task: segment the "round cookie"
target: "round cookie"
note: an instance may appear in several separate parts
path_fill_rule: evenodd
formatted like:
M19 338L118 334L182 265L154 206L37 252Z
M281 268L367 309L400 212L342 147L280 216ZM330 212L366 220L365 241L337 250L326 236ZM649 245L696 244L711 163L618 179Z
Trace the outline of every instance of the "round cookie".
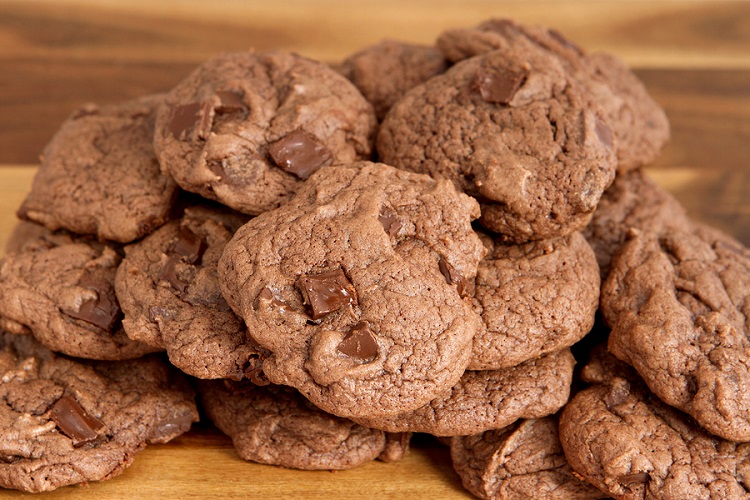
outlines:
M614 179L616 159L607 122L597 105L570 77L557 57L542 50L531 50L526 47L510 47L461 61L447 71L412 89L394 105L382 123L377 139L377 149L383 162L402 168L452 180L459 189L479 200L482 209L481 224L512 242L521 242L559 237L581 229L587 224L603 192Z
M6 255L0 262L0 316L14 324L26 326L38 341L50 349L76 357L107 360L135 358L158 349L146 344L129 339L122 329L120 308L115 295L114 284L115 274L121 259L116 248L65 233L54 233L47 231L44 235L26 242L20 251Z
M565 458L558 434L558 420L555 415L542 418L522 420L502 429L487 431L480 434L454 437L450 439L451 456L454 468L460 477L465 488L479 498L490 500L504 500L538 498L550 500L594 500L608 497L602 491L575 476Z
M628 380L614 375L576 394L565 407L560 418L559 435L566 457L576 473L616 499L660 498L665 499L707 498L738 499L747 498L748 483L747 478L750 471L750 444L730 442L708 434L689 417L665 404L647 390L637 378Z
M472 339L480 320L466 297L468 285L474 279L478 263L485 251L470 222L478 215L478 205L470 197L456 192L451 183L373 163L363 162L354 165L322 168L307 181L293 200L276 210L262 214L242 226L227 245L219 264L219 276L226 302L246 321L249 335L271 353L262 366L271 382L295 387L322 410L347 418L398 413L418 408L457 383L469 361Z
M622 246L630 229L652 232L658 235L671 228L678 229L687 227L691 224L685 209L670 193L655 182L644 171L637 170L617 175L616 179L603 195L590 222L582 232L595 252L602 279L606 278L613 257Z
M247 371L251 372L258 361L259 351L247 337L244 322L235 315L222 296L218 279L217 264L227 242L248 217L217 208L198 206L187 208L181 220L172 221L144 239L125 248L125 257L117 270L115 288L124 316L122 323L126 334L132 339L167 351L171 363L190 375L200 378L230 378L238 380L244 377Z
M597 263L590 246L578 231L566 237L517 245L505 245L485 235L484 241L489 253L480 263L475 283L475 306L484 321L475 335L470 370L492 370L514 366L524 361L571 346L591 331L599 303L600 278Z
M377 119L371 106L351 82L326 65L294 54L280 51L231 53L214 57L200 66L168 93L165 102L158 110L154 146L163 169L171 174L181 187L248 214L258 214L277 207L289 199L309 175L322 165L370 158Z
M314 470L335 470L350 469L377 458L385 451L387 446L386 433L361 426L351 421L328 414L314 407L295 390L289 387L274 385L258 386L248 382L212 381L199 381L198 389L202 407L211 421L223 432L230 436L238 455L245 460L297 469ZM390 459L399 455L393 448L396 443L401 444L402 454L409 440L402 441L400 436L388 441Z
M354 418L355 421L365 426L393 432L423 432L439 436L471 435L505 427L519 419L543 417L555 413L568 401L575 362L574 357L567 348L558 352L524 362L516 366L499 370L466 371L457 384L449 390L417 410L399 415L367 418Z
M437 47L402 42L393 40L385 40L367 47L349 56L336 68L340 73L353 82L364 96L373 106L378 119L382 120L390 108L406 91L436 75L444 72L449 65Z
M617 167L620 173L651 163L657 156L670 137L670 126L665 112L649 94L642 81L618 58L610 54L598 53L589 54L555 30L534 26L525 26L506 19L490 19L473 28L449 30L440 35L436 44L450 61L454 62L509 46L524 46L544 50L557 57L577 84L591 94L603 111L607 122L611 127L618 158Z
M747 296L750 289L750 251L728 235L704 226L695 225L691 230L668 230L659 235L631 230L630 237L614 260L601 292L601 307L605 320L610 326L609 349L618 358L633 366L653 392L665 402L689 414L708 431L723 438L738 441L750 441L750 342L748 335L750 324Z
M88 105L76 111L68 118L45 148L30 192L18 211L19 218L37 222L53 230L62 228L75 232L124 243L141 238L169 220L171 208L177 195L177 186L171 177L162 174L153 149L154 120L156 108L163 100L163 94L148 96L118 104L104 106Z
M84 362L57 355L37 343L32 337L0 333L0 441L3 445L0 463L0 487L33 492L50 491L62 486L108 479L121 474L148 443L164 443L187 431L198 418L193 391L179 373L157 358L150 356L135 360L116 362Z

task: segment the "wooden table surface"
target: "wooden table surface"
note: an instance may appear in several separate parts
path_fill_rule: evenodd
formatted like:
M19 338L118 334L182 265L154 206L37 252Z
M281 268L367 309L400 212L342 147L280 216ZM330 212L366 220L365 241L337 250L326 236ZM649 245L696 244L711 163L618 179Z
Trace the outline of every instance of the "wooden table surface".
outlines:
M29 188L40 151L67 114L84 102L106 103L171 88L197 64L223 50L283 48L332 63L356 50L386 37L430 44L444 28L470 26L494 15L554 27L586 49L612 52L629 63L666 110L672 125L672 140L648 171L683 202L695 218L717 225L750 246L750 2L680 1L580 1L416 0L412 1L292 0L153 0L115 1L82 0L16 1L0 0L0 249L15 223L14 212ZM354 470L339 472L304 472L246 463L237 458L228 439L206 424L169 444L148 447L122 476L109 481L65 488L41 496L45 498L279 498L466 498L445 449L428 439L419 439L406 460L392 464L374 462ZM27 495L0 490L1 498L21 498Z

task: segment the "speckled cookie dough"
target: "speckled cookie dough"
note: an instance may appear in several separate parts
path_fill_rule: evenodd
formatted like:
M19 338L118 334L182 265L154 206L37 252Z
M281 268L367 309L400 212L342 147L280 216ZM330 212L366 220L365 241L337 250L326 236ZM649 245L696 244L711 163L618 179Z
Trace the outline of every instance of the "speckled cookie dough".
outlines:
M354 83L360 91L373 105L377 117L381 120L390 108L406 91L436 75L443 73L448 68L448 62L437 48L433 46L413 44L392 40L385 40L367 47L347 57L336 69Z
M370 158L377 121L371 106L352 83L327 65L288 52L271 51L222 54L207 61L169 92L157 115L154 145L163 169L171 174L182 188L249 214L258 214L277 207L289 199L308 176L321 166Z
M612 263L610 273L602 288L601 307L605 319L612 329L609 338L609 349L615 356L633 366L655 394L665 402L689 414L708 431L723 438L738 441L750 441L750 354L748 296L750 288L750 251L732 238L720 231L696 224L691 230L673 230L658 234L634 231Z
M30 337L0 333L0 487L32 492L50 491L62 486L109 479L122 473L148 443L164 443L187 431L198 418L193 391L177 371L156 357L148 356L136 360L113 362L80 362L52 353Z
M558 352L522 363L516 366L499 370L466 371L455 386L426 405L414 411L393 416L353 419L366 427L378 428L391 432L423 432L439 436L470 435L504 427L519 419L543 417L555 413L568 401L575 362L573 356L567 348Z
M597 264L592 249L580 233L576 232L560 239L532 242L521 245L505 245L485 235L483 240L488 248L488 255L480 262L475 285L475 306L484 321L474 338L473 354L469 370L488 370L514 366L524 361L571 346L591 330L599 303L600 278Z
M177 195L177 186L170 176L162 174L153 149L154 120L156 107L163 101L163 95L159 94L107 106L87 105L74 112L60 128L43 152L40 167L35 176L31 191L18 211L19 217L40 223L53 230L62 228L81 234L93 235L101 239L126 243L145 236L169 220L172 205Z
M0 316L16 324L25 326L47 348L76 357L107 360L135 358L157 349L151 346L129 339L122 330L121 320L122 314L115 295L114 284L115 274L121 258L117 248L66 233L53 233L49 232L22 245L22 251L6 255L0 262Z
M363 427L349 420L334 416L317 409L295 390L289 387L274 385L258 386L248 382L202 381L197 384L202 405L209 418L218 428L231 437L236 450L243 460L298 469L315 470L338 470L354 468L379 457L388 447L397 449L389 449L388 458L393 459L403 454L408 445L408 434L403 441L401 435L387 440L384 432Z
M576 85L557 57L539 49L511 47L461 61L445 72L412 89L393 106L378 131L377 148L383 163L453 181L458 188L479 200L482 210L480 223L492 231L502 234L507 241L520 242L559 237L581 229L587 224L603 192L614 179L616 160L610 129L604 116L590 96Z
M665 112L649 94L642 81L617 57L604 53L588 53L554 29L536 26L525 26L507 19L490 19L473 28L448 30L439 36L437 45L449 60L454 62L500 48L511 46L527 46L543 50L557 57L577 84L592 96L601 107L612 130L618 158L618 171L625 172L651 163L658 155L670 136L670 126Z
M257 216L240 229L226 247L218 267L225 300L246 321L249 335L271 353L262 366L271 382L294 386L324 411L347 418L398 413L418 408L457 383L470 359L472 338L481 320L470 306L469 287L485 249L470 225L479 208L473 199L456 191L451 183L377 164L363 162L348 166L326 167L313 174L294 199L277 210Z

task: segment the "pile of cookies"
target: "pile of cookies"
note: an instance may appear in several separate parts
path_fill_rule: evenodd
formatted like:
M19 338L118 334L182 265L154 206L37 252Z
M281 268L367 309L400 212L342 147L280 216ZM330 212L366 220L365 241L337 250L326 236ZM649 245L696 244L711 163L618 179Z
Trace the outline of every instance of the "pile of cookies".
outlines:
M204 63L168 92L108 106L87 105L73 113L46 147L30 193L17 212L21 221L0 264L1 425L0 486L38 492L118 475L148 442L164 442L188 430L201 408L246 460L301 469L346 469L374 459L397 461L407 452L412 432L444 437L465 487L480 498L744 497L750 488L750 436L750 345L745 334L750 313L750 251L726 235L690 220L678 202L643 173L669 138L668 118L629 69L612 55L588 53L554 30L492 19L475 27L445 31L431 47L388 41L366 48L333 66L281 51L222 54Z

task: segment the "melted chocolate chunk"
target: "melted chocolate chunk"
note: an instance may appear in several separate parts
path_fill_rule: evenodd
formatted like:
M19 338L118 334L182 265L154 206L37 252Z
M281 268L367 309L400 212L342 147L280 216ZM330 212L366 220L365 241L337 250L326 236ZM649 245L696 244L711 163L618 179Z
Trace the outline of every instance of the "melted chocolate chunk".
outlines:
M627 399L630 392L630 384L623 379L616 379L604 399L607 409L624 403Z
M247 107L243 100L243 94L233 91L216 90L216 94L219 98L221 104L215 109L219 113L229 113L239 111L246 111Z
M473 294L473 288L472 283L466 280L445 258L441 256L438 265L441 272L444 276L448 284L455 284L458 292L461 297L464 297Z
M483 100L490 103L494 103L508 105L518 90L523 85L528 75L524 72L511 71L501 68L480 67L477 71L475 78L475 83L480 93Z
M176 416L171 419L166 421L158 422L149 435L148 440L151 442L162 442L170 439L189 430L193 421L192 415L188 413L186 414Z
M298 129L269 145L269 154L277 166L301 179L306 179L319 168L329 163L332 158L332 154L315 136L302 130Z
M120 314L120 308L115 295L114 289L111 284L97 278L91 274L86 274L78 281L78 286L88 289L96 293L96 298L83 300L77 310L68 309L62 310L65 315L87 322L108 332L112 331L117 320Z
M634 473L628 474L618 477L618 482L623 485L626 489L632 490L639 487L644 485L650 478L649 474L645 472L638 472Z
M78 447L98 441L105 426L102 422L88 414L80 405L76 400L68 396L63 396L53 405L50 411L50 417L57 425L61 432L71 439L74 447Z
M178 106L173 109L169 130L175 139L182 140L186 140L194 133L200 138L205 138L210 131L212 122L211 107L208 103L202 103L194 102L184 105Z
M612 147L612 133L610 127L598 118L596 120L595 131L599 140L605 147L610 148Z
M379 220L383 227L386 233L390 236L395 236L403 226L403 222L394 214L390 212L382 212L379 216Z
M189 283L183 280L177 275L175 267L183 259L178 255L170 255L160 270L158 277L159 280L166 280L175 289L182 293L186 292Z
M170 249L170 253L181 257L187 262L191 264L195 264L199 262L206 248L206 243L204 239L194 233L189 228L181 227L179 232L178 239L172 245Z
M378 355L378 345L372 331L366 323L362 322L354 326L351 330L337 347L340 352L345 355L363 362L371 361Z
M265 386L270 384L270 383L263 370L263 360L260 354L251 354L249 357L243 373L244 377L249 380L255 385L260 386Z
M348 304L357 304L356 290L341 269L315 275L304 275L299 278L299 285L305 301L310 307L313 320L319 319L327 314L337 310Z
M276 298L274 294L268 287L264 287L261 291L256 299L254 306L256 310L260 309L261 304L266 304L278 309L283 313L289 305Z

